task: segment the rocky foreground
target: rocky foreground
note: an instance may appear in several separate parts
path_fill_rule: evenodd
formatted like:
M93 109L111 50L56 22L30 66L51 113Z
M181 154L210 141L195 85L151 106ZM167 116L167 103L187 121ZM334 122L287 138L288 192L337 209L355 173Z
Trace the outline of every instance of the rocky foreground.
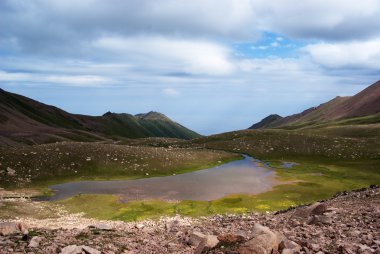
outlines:
M43 220L38 223L26 220L20 222L10 221L0 223L0 253L55 253L70 254L83 253L87 254L136 253L227 253L231 254L300 253L380 253L380 187L373 187L368 189L338 194L332 199L304 207L300 207L286 211L266 214L231 215L192 219L179 217L169 218L164 218L158 221L145 221L133 223L91 221L92 224L60 228L61 225L52 226L51 222L45 227Z

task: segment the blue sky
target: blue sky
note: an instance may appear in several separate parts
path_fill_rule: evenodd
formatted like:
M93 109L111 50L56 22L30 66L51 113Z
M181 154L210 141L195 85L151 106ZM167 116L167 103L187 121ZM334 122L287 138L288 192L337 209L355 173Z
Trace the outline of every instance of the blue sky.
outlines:
M306 0L301 2L297 0L269 1L259 0L163 0L159 1L147 0L80 0L1 0L0 5L0 87L61 108L72 113L100 115L108 111L136 114L153 110L161 112L178 122L202 134L209 134L246 128L269 114L275 113L286 116L320 104L337 96L352 95L378 80L380 76L380 0Z

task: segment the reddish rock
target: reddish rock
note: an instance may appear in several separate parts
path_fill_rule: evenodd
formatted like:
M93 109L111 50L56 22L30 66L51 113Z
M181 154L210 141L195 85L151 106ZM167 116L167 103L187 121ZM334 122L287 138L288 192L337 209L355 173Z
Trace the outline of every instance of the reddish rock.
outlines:
M238 252L241 254L269 254L273 252L273 251L277 251L279 243L277 237L277 235L268 228L263 226L259 224L255 224L254 230L254 237L250 240L239 247Z

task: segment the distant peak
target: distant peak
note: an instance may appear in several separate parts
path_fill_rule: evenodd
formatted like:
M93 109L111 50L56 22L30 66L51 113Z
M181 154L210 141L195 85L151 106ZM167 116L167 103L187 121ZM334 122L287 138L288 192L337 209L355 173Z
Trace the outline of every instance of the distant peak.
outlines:
M272 123L283 118L280 115L276 114L272 114L264 118L259 122L252 125L249 129L255 129L264 128L268 126Z
M115 114L109 111L107 111L107 112L102 115L105 116L111 116Z
M283 117L277 114L270 114L270 115L264 118L264 119L271 118L281 118Z
M0 94L8 94L8 92L1 88L0 89Z
M168 117L161 113L155 111L151 111L147 113L143 113L137 114L135 116L142 119L157 120L171 120Z

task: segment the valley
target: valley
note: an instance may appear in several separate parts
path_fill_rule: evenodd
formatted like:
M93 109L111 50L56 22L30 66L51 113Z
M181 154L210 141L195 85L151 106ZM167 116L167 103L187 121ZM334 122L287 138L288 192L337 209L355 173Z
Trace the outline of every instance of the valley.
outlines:
M242 219L247 214L270 214L330 198L337 193L380 185L380 119L378 111L373 114L313 122L307 122L267 128L263 123L260 128L249 129L187 139L182 139L175 133L162 136L131 138L127 135L119 136L123 131L109 132L76 129L44 123L48 131L44 133L38 128L27 134L10 133L11 127L2 137L3 142L0 148L0 221L19 221L33 225L37 222L72 228L100 223L115 225L129 225L132 221L136 227L178 216L195 227L200 216L237 216ZM56 133L73 132L100 138L86 141L73 139ZM161 114L155 113L149 117L151 121L156 121L156 117L162 118ZM51 113L51 107L42 105L42 110ZM47 133L60 139L45 139ZM41 236L41 229L37 229L36 234ZM11 126L7 120L2 126ZM69 217L73 224L66 225ZM375 202L379 196L374 194ZM380 83L374 83L376 89ZM239 223L240 218L232 223ZM26 121L32 121L29 116ZM12 106L12 110L19 109Z

